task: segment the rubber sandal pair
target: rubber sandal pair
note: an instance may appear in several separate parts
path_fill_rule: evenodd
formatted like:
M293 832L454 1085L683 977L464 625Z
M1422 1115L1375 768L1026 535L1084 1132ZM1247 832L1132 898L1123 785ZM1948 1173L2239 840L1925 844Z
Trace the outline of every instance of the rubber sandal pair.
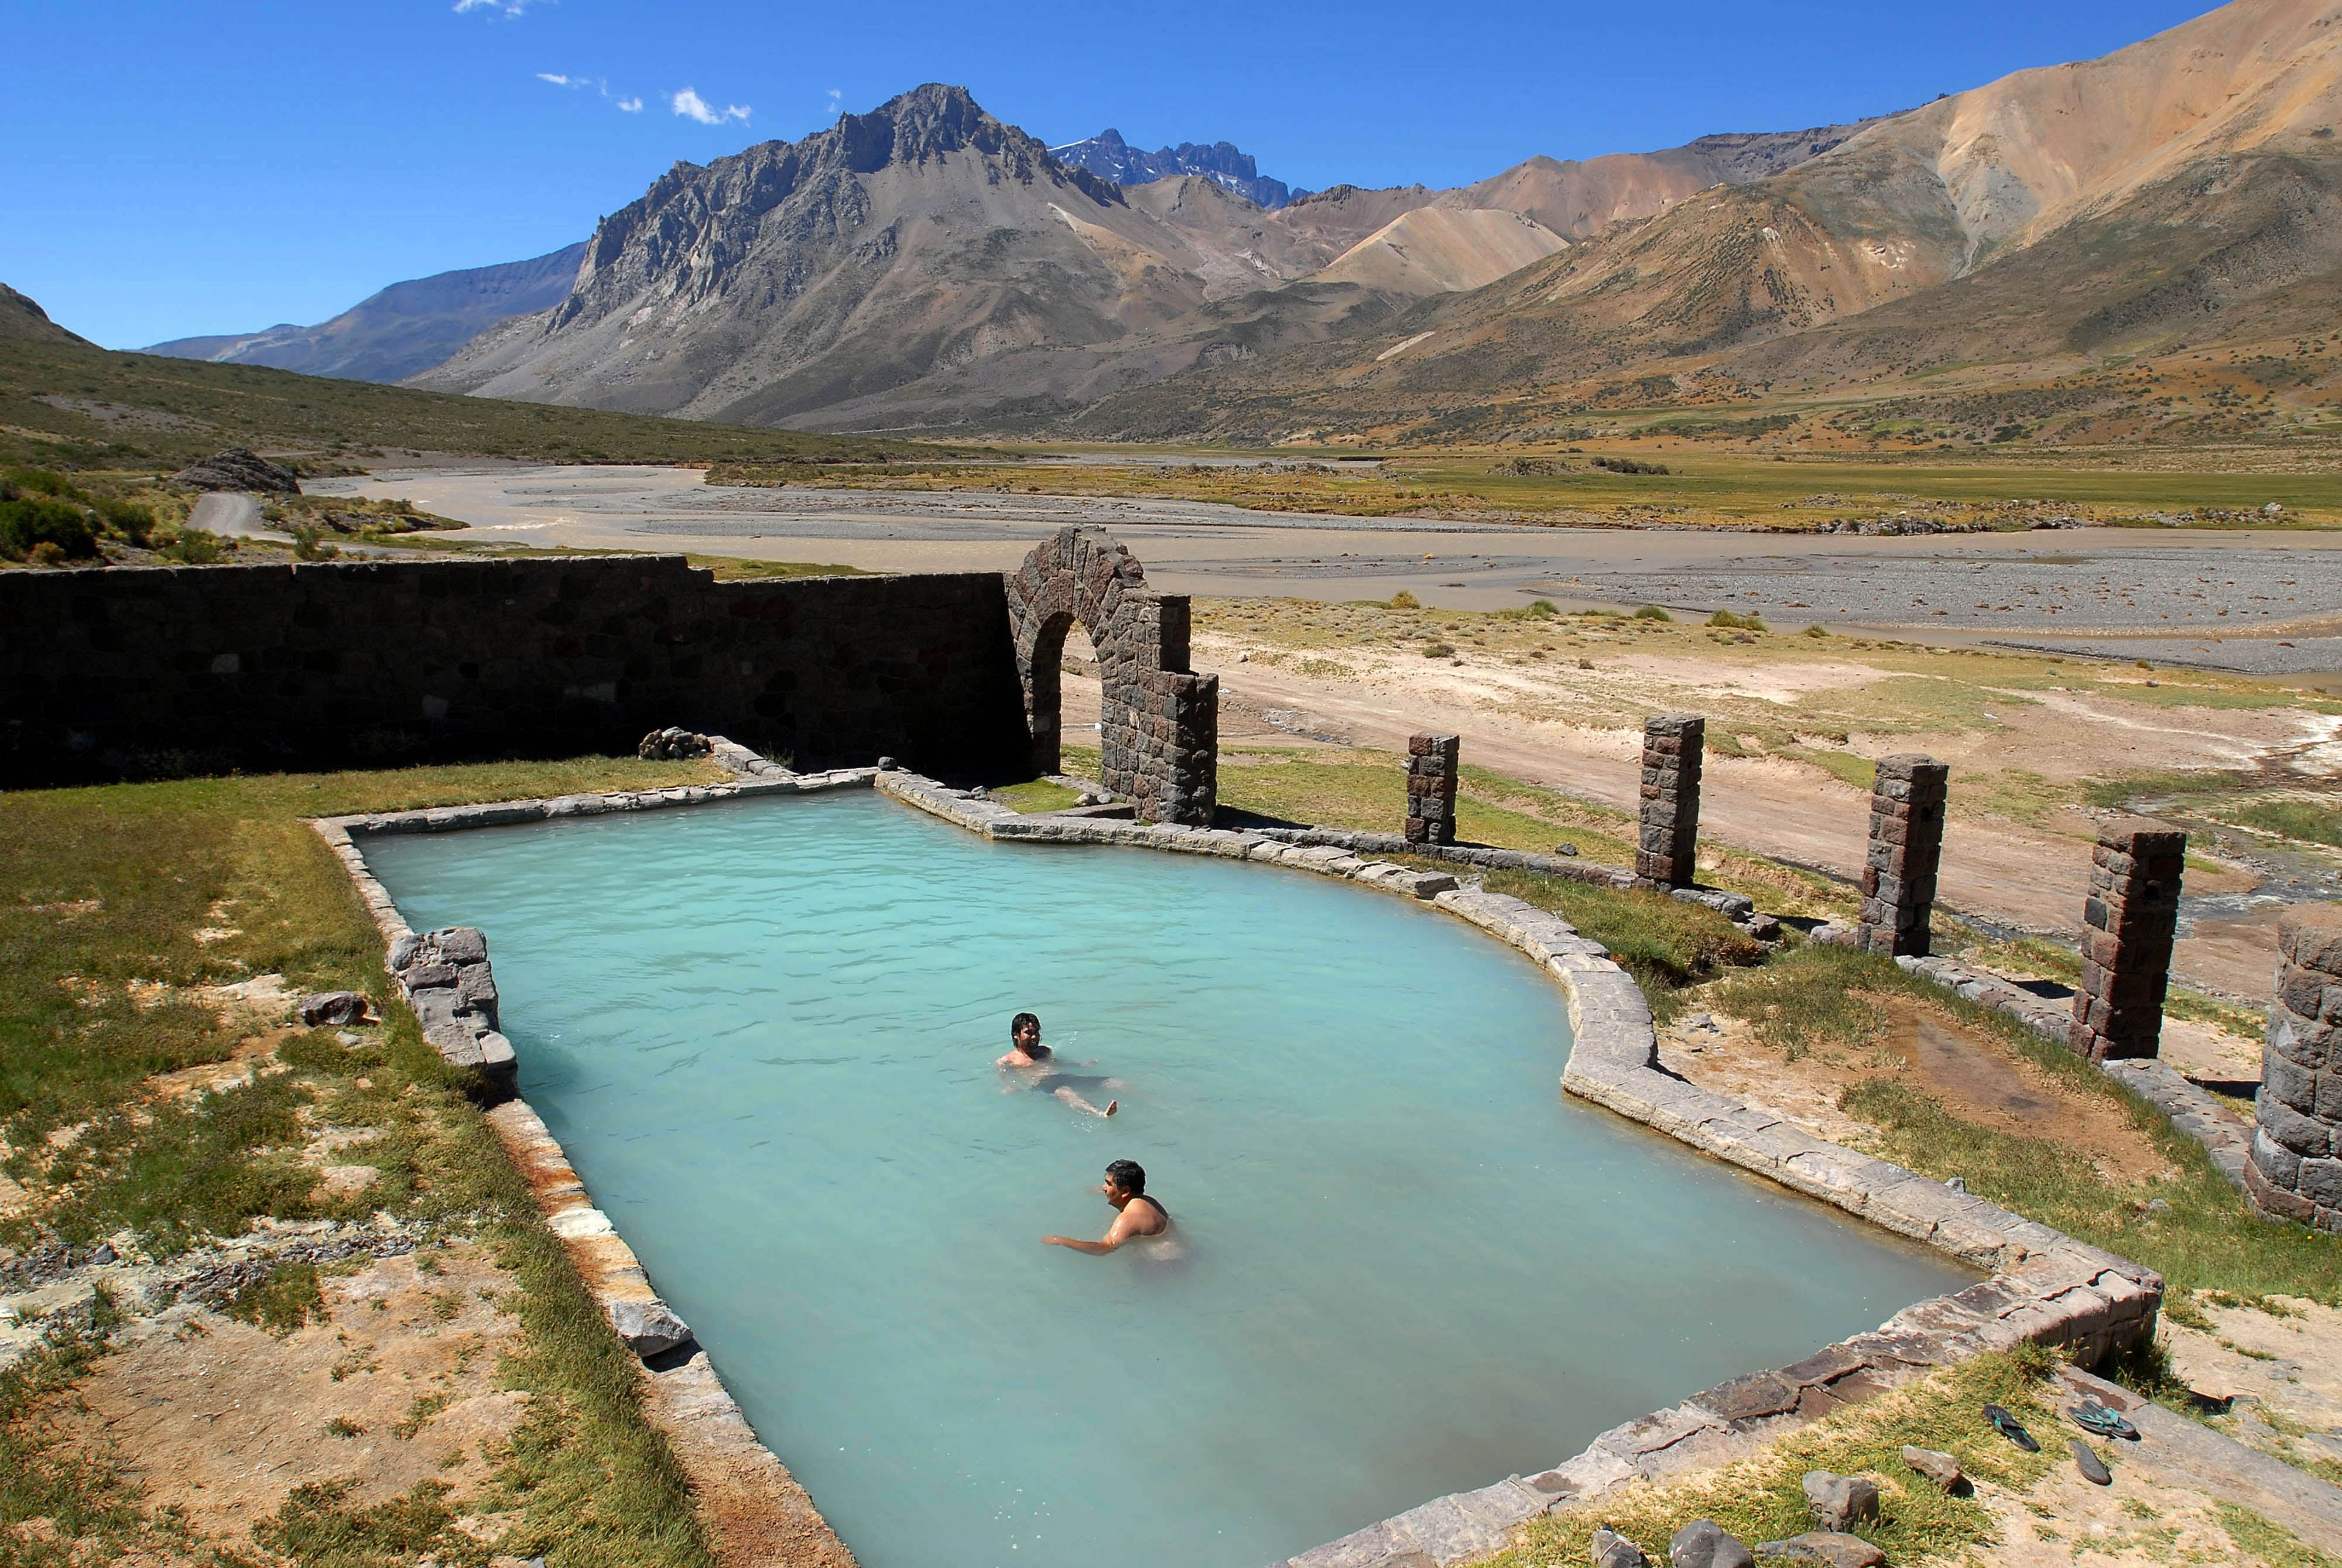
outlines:
M2118 1413L2094 1402L2086 1402L2067 1411L2068 1417L2087 1431L2099 1436L2137 1441L2139 1435L2137 1428Z
M2040 1445L2019 1422L2004 1408L1995 1403L1987 1403L1983 1408L1984 1418L2002 1435L2020 1448L2029 1453L2039 1453Z

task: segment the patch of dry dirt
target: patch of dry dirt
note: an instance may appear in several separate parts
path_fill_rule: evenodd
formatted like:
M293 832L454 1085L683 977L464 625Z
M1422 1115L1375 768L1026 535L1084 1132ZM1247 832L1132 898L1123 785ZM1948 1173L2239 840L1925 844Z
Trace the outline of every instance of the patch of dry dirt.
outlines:
M1408 734L1432 728L1462 734L1468 760L1628 812L1639 803L1639 716L1656 707L1742 698L1783 704L1803 694L1886 680L1889 674L1832 659L1741 664L1650 654L1592 658L1593 669L1507 664L1474 652L1460 664L1346 649L1341 662L1303 657L1222 631L1199 639L1197 663L1220 671L1226 709L1296 714L1297 726L1338 734L1358 745L1402 752ZM2015 764L2050 781L2192 767L2235 768L2299 740L2304 716L2286 711L2162 709L2054 691L1993 706L1991 722L1972 729L1852 739L1863 755L1923 749L1955 767L1998 771ZM2069 934L2077 929L2087 884L2093 820L2078 811L2053 810L2034 828L2008 819L1955 816L1947 825L1940 887L1947 905L2025 930ZM1709 756L1702 804L1702 831L1743 849L1854 876L1867 851L1867 794L1807 764L1778 757ZM2178 943L2175 970L2191 983L2245 998L2264 994L2276 958L2274 916L2205 923ZM2190 884L2203 888L2207 874L2191 869Z
M380 1261L320 1281L327 1314L282 1337L212 1312L193 1316L176 1334L159 1334L103 1361L51 1413L65 1440L89 1454L111 1456L145 1491L148 1509L178 1508L202 1534L220 1544L250 1551L250 1526L273 1515L295 1486L347 1480L352 1506L372 1506L435 1478L463 1493L481 1485L525 1409L527 1394L496 1387L497 1360L520 1334L518 1320L494 1304L514 1283L482 1247L465 1243Z
M2137 1183L2170 1173L2167 1164L2111 1098L2077 1093L1987 1034L1967 1029L1919 1001L1901 996L1874 998L1890 1022L1879 1045L1865 1052L1812 1051L1789 1063L1777 1049L1756 1042L1745 1022L1716 1014L1709 1030L1678 1024L1660 1034L1661 1064L1701 1086L1767 1106L1819 1136L1859 1144L1876 1131L1837 1109L1842 1094L1857 1084L1877 1077L1900 1078L1927 1094L1952 1114L1975 1125L2051 1143L2086 1156L2109 1179Z

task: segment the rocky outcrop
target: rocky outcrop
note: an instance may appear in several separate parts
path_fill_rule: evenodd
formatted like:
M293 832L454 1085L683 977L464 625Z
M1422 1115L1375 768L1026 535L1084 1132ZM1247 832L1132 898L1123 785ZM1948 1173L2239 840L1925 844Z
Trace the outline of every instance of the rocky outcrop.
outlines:
M293 471L261 457L245 446L229 447L177 473L174 481L203 490L292 494L300 494L298 477Z
M676 725L648 733L637 745L637 756L642 759L668 761L691 759L710 755L714 744L709 736L688 731Z
M488 960L485 935L475 928L459 926L403 936L393 943L388 954L391 971L416 1014L424 1034L444 1060L470 1077L472 1091L485 1099L500 1100L513 1094L517 1062L510 1041L499 1032L499 995Z

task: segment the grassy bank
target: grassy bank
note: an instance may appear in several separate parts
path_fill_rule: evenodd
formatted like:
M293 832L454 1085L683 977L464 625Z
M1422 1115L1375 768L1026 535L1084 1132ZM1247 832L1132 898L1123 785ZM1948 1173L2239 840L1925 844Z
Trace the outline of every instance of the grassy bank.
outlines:
M112 352L81 345L0 341L0 460L88 467L176 467L232 443L356 459L398 450L561 461L693 464L728 461L877 461L936 449L883 438L835 437L421 391L267 368Z
M2209 527L2328 526L2342 523L2342 475L2315 471L2278 474L2232 470L2209 451L2152 472L2052 455L2020 464L1986 458L1720 453L1616 439L1530 458L1396 453L1376 464L1314 461L1303 453L1245 466L1220 464L932 461L868 467L749 461L728 463L711 472L709 483L772 487L805 484L915 492L968 490L1109 498L1162 497L1299 514L1493 517L1559 524L1664 522L1807 529L1823 524L1894 516L1951 525L2017 530L2050 518L2075 517L2107 524ZM2274 518L2261 510L2273 502L2284 509Z
M132 1234L160 1256L241 1231L254 1217L362 1220L382 1209L435 1236L486 1243L516 1283L506 1303L522 1327L501 1376L530 1400L486 1495L456 1499L429 1482L391 1504L360 1509L329 1489L303 1488L255 1535L303 1562L360 1568L435 1553L443 1563L485 1562L486 1551L453 1526L458 1513L497 1513L511 1524L497 1549L523 1558L696 1568L708 1559L680 1472L640 1410L636 1365L584 1289L492 1133L389 992L377 934L339 865L301 820L303 816L708 780L708 765L596 759L381 773L230 778L9 794L0 849L0 1124L7 1173L30 1201L0 1232L14 1248ZM103 1303L96 1325L0 1378L0 1561L62 1563L83 1556L5 1556L33 1540L15 1528L43 1519L105 1550L179 1551L183 1526L148 1514L121 1468L56 1443L48 1411L105 1351ZM225 1092L164 1098L155 1075L233 1057L251 1036L218 988L273 974L291 991L344 988L370 992L386 1022L346 1048L333 1031L280 1032L273 1054L286 1069ZM305 1124L380 1128L365 1156L382 1175L364 1193L333 1197L297 1159ZM259 1320L300 1312L298 1281L251 1306Z

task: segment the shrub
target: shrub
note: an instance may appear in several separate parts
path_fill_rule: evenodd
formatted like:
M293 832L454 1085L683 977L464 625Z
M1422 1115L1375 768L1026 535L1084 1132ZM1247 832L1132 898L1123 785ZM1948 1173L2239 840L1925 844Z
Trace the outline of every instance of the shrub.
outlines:
M1823 639L1829 637L1831 634L1822 625L1816 624L1808 626L1802 634L1809 638Z
M1538 599L1527 605L1502 610L1496 613L1499 618L1510 620L1526 620L1548 618L1561 614L1551 600Z
M104 527L136 547L146 547L155 521L151 508L136 504L112 498L98 498L91 504Z
M1634 618L1664 623L1672 623L1673 617L1665 608L1653 604L1644 604L1634 613Z
M1753 614L1744 616L1728 610L1717 610L1706 624L1711 627L1728 629L1740 629L1761 632L1767 630L1759 616Z
M73 485L63 475L47 470L12 466L0 474L0 501L13 500L25 494L44 494L62 499L74 494Z
M28 495L0 503L0 554L17 560L26 559L38 545L50 544L62 558L86 559L97 556L95 531L86 513L64 502Z
M1626 475L1667 475L1670 471L1666 465L1620 457L1596 457L1593 461L1594 467Z
M1426 644L1421 652L1426 658L1442 658L1452 657L1456 651L1453 646L1444 643L1433 642Z
M161 556L179 564L195 565L213 564L221 558L225 547L218 536L200 529L182 529L178 540L157 552Z

